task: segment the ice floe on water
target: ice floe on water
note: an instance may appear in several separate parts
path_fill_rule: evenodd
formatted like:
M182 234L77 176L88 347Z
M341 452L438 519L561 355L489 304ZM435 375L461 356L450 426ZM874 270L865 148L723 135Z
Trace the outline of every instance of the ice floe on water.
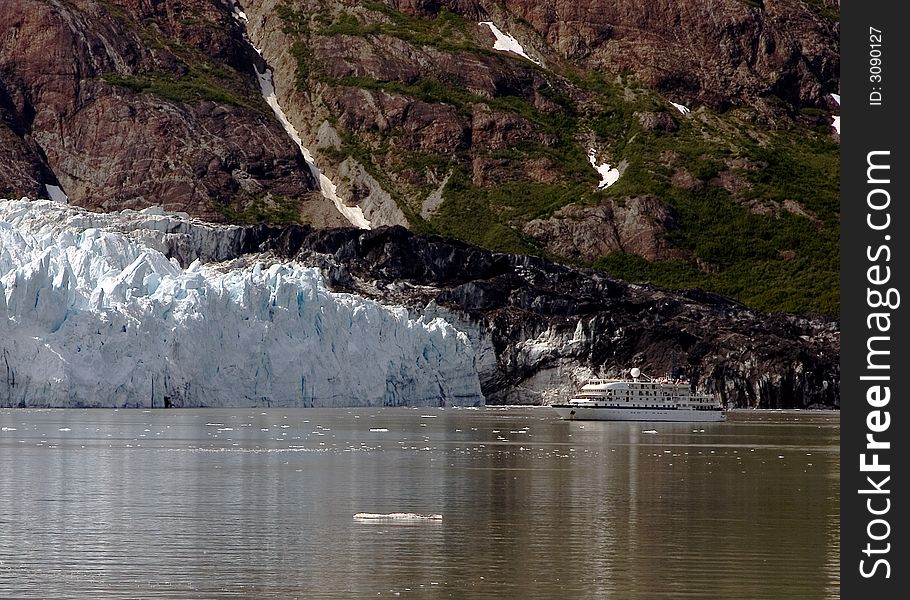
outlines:
M495 38L494 49L513 53L533 62L539 66L542 66L541 61L530 57L518 41L512 35L502 32L492 21L484 21L477 24L488 26Z
M420 522L425 521L441 521L444 515L438 514L420 514L408 512L378 513L373 513L361 512L353 515L353 519L359 521L381 521L385 522L392 521Z

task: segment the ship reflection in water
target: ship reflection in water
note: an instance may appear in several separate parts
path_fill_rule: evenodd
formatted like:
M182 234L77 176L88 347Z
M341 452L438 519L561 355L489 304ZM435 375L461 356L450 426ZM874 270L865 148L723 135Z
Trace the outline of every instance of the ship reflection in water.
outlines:
M0 410L0 503L5 506L0 541L0 588L7 597L154 598L330 598L381 597L762 599L839 597L839 417L837 413L731 411L725 423L650 423L561 420L548 408L489 408L475 409L418 409Z

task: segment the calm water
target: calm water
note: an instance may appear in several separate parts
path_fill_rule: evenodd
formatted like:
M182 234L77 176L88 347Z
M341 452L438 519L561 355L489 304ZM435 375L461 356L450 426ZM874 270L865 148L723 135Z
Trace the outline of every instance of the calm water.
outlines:
M836 413L738 412L719 424L579 423L558 420L550 409L488 409L102 410L0 410L0 598L363 598L367 597L462 598L593 598L804 599L839 598L839 419ZM442 513L440 522L358 522L351 517L358 512Z

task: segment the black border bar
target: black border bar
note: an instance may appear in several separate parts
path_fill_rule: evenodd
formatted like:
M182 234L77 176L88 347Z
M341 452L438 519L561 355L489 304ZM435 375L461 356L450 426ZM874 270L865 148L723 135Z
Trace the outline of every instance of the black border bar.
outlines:
M905 435L910 434L907 383L902 376L910 372L907 325L908 288L910 220L908 216L910 164L907 159L910 101L904 91L910 63L910 22L904 17L908 4L896 1L848 0L841 5L841 361L841 598L869 600L907 598L910 569L907 547L906 513L910 508L907 494L897 490L908 490Z

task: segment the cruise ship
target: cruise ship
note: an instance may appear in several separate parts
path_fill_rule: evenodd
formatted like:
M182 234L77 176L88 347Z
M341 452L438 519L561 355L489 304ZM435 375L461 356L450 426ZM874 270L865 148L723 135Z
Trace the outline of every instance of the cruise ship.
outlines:
M655 379L642 374L638 368L632 368L627 379L590 379L567 403L551 405L562 418L572 420L651 421L702 422L716 422L725 420L725 413L722 404L712 395L692 394L688 380L676 378Z

